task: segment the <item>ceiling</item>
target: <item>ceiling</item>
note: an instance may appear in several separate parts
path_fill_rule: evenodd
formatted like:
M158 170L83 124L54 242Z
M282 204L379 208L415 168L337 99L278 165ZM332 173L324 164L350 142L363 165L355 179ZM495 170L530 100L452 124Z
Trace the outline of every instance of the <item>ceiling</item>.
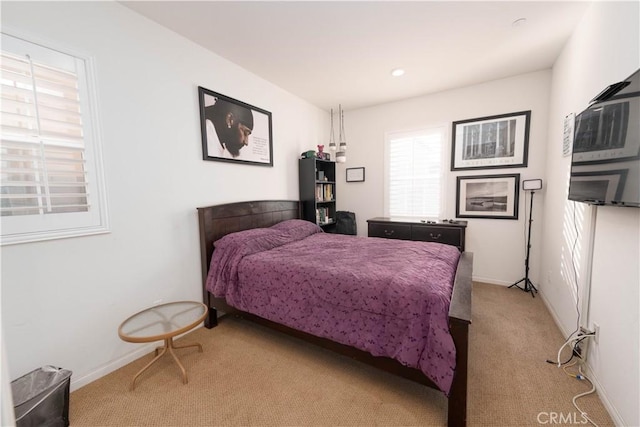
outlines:
M261 77L327 111L341 104L345 110L355 109L550 68L590 3L583 1L464 1L144 1L121 1L124 5ZM405 68L405 76L392 77L390 73L395 68ZM521 18L527 19L524 25L513 24Z

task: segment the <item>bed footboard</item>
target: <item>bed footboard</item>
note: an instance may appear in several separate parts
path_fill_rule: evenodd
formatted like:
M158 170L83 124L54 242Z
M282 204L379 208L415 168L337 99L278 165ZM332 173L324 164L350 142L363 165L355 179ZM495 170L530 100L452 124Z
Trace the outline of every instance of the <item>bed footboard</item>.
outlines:
M469 327L471 320L472 280L473 253L464 252L461 256L456 274L449 314L449 327L456 349L456 367L448 404L448 427L466 426L467 412L467 391L468 357Z

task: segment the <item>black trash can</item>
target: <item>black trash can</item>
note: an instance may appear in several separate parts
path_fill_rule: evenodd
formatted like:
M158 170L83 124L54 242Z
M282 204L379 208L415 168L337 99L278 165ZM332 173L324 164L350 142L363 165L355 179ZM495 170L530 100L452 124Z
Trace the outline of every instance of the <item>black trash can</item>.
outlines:
M16 427L34 427L38 426L55 427L69 426L69 394L71 371L51 366L45 366L29 373L15 380L11 384L16 423Z
M357 235L357 225L355 215L355 213L346 211L336 211L336 233L340 234L353 235Z

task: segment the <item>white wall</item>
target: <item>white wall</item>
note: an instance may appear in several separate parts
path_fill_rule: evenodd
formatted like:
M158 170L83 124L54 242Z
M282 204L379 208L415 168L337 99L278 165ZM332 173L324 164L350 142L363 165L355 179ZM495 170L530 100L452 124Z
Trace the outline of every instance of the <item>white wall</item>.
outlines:
M386 132L407 130L433 126L444 125L447 131L446 158L450 159L451 145L451 124L455 121L528 110L532 110L528 168L491 169L451 172L447 162L444 168L445 185L445 218L455 218L456 176L519 173L521 179L544 178L550 81L550 71L546 70L425 96L353 111L345 111L345 131L348 143L347 163L338 166L338 209L356 212L359 235L367 235L367 219L384 215L384 181L383 170L384 136ZM469 218L466 233L466 250L474 253L474 280L504 285L510 285L525 276L524 265L526 246L525 224L527 219L524 214L525 192L520 192L518 220L482 219ZM534 201L530 278L537 284L540 259L542 225L541 221L544 203L544 192L537 192ZM344 183L344 168L365 166L365 183ZM530 199L526 197L527 213Z
M576 327L576 294L585 299L589 273L587 264L590 235L594 236L589 319L583 309L583 323L591 328L596 321L600 326L599 344L590 343L588 358L591 375L597 383L599 393L617 424L633 426L640 425L639 359L640 335L639 321L640 257L640 209L601 207L596 208L567 202L570 157L562 157L563 117L571 112L577 113L584 109L590 100L609 84L622 80L640 67L639 2L594 2L585 15L553 67L548 139L549 147L546 158L548 187L545 200L541 293L564 333L568 336ZM571 262L574 241L577 248L573 253L578 265L578 292L574 283ZM575 241L575 226L580 237Z
M2 2L2 31L12 29L95 57L104 157L112 230L111 234L2 247L2 321L11 380L47 363L73 370L72 388L76 388L141 355L142 346L121 342L116 333L121 320L158 300L202 300L197 213L198 206L253 199L298 199L297 160L299 153L324 141L328 132L328 114L114 2ZM197 89L199 85L273 112L274 168L202 160Z

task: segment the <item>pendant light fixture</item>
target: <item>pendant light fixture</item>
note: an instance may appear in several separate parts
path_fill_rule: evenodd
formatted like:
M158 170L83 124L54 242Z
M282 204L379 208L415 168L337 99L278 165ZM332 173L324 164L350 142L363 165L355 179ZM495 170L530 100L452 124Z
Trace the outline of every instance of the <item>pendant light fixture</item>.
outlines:
M346 162L346 150L347 146L344 128L344 113L341 107L341 104L339 104L340 130L339 128L339 144L338 151L336 154L336 162L341 163Z
M331 124L331 128L329 138L329 147L330 151L335 152L337 147L336 144L335 140L334 127L334 123L333 119L334 119L333 109L331 109L330 114L331 114L331 118L330 120Z

